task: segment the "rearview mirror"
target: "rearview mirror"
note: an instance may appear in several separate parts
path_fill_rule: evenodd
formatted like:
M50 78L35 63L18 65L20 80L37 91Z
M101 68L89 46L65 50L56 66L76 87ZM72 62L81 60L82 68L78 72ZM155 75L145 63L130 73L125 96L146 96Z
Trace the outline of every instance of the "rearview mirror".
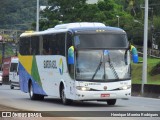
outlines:
M68 53L68 64L74 64L74 47L72 45L70 48L69 46Z
M133 63L138 63L138 52L136 48L135 47L131 47L131 50Z

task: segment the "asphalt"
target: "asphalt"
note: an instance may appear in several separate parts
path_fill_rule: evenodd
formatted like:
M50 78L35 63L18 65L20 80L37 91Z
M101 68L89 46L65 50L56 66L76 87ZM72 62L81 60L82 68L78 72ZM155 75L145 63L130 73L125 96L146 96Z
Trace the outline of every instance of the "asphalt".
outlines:
M6 111L21 111L18 109L14 108L5 106L0 104L0 111L3 111L1 112Z

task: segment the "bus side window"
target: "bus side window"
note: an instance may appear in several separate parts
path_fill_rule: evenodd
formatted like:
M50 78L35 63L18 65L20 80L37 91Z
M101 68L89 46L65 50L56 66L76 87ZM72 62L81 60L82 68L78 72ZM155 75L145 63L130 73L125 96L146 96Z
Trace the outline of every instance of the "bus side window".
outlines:
M40 54L39 47L39 36L32 36L31 39L31 44L30 49L31 55L39 55Z
M55 37L56 41L56 53L57 55L61 55L65 56L65 33L58 33L60 34L56 34L56 39Z
M30 40L26 40L29 38L25 37L21 37L23 38L20 38L20 42L19 43L20 47L19 51L21 55L30 55Z
M50 34L48 35L43 35L43 55L54 55L55 51L55 49L54 51L55 47L54 48L55 44L54 40L55 42L54 38L54 34Z

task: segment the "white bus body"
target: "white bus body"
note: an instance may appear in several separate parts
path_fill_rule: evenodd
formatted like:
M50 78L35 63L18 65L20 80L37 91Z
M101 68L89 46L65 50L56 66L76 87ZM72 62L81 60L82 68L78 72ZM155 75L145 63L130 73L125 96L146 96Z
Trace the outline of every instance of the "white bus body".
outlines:
M113 105L116 103L116 99L127 98L131 97L130 55L127 37L126 36L126 32L119 28L107 27L101 23L70 23L56 26L53 28L44 31L38 32L33 32L23 33L20 37L19 71L20 79L20 89L24 92L29 92L30 98L33 99L42 99L46 96L50 95L56 98L60 98L64 104L68 104L75 100L79 100L84 101L91 100L106 101L109 105Z

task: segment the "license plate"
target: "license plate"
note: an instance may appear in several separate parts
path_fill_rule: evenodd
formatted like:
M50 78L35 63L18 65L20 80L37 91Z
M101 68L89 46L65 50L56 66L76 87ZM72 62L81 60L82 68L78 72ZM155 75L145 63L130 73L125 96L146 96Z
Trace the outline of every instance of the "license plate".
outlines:
M110 97L110 94L101 94L101 97Z

